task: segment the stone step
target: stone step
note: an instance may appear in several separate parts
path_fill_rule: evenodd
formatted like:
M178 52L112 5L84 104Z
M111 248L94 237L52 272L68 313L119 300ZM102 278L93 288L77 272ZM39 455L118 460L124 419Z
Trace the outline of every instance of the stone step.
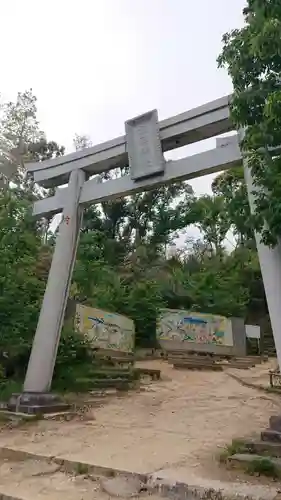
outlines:
M182 358L176 357L172 357L168 358L168 362L172 364L175 362L177 363L186 364L193 363L191 364L208 365L214 365L215 363L215 361L213 359L209 358L202 358L189 356L189 357Z
M177 351L169 351L167 355L168 360L174 358L186 360L193 359L200 361L210 361L208 360L216 361L220 361L224 359L233 359L233 356L224 356L206 352L199 352Z
M204 363L200 364L190 363L182 363L179 361L175 361L172 366L176 369L195 370L205 370L218 371L222 371L222 366L221 366L217 364L210 364Z
M262 356L245 356L241 357L235 356L233 359L233 361L242 362L252 362L257 364L261 363L262 358L260 357Z
M275 477L281 476L281 459L272 457L266 457L262 455L242 453L240 455L239 453L229 457L228 462L231 466L245 468L252 472L256 472L261 475L265 475Z
M254 454L273 457L280 457L281 459L281 443L265 441L247 441L249 442L245 442L245 448L249 453Z
M105 362L120 363L134 363L135 360L134 357L130 356L113 356L107 355L109 356L98 356L94 358L94 360L98 360L100 362L107 363Z
M128 370L119 370L121 371L115 370L114 371L103 369L105 370L94 370L89 372L88 377L94 380L105 379L121 379L132 380L135 378L133 372Z
M247 370L255 366L254 364L244 363L240 363L231 362L227 363L220 363L220 364L223 368L242 369Z
M281 416L279 415L275 416L271 416L269 420L269 427L270 429L281 433Z
M154 380L160 380L161 376L161 370L157 369L153 369L140 367L136 367L134 368L133 369L133 373L135 377L133 378L138 378L145 375L149 376Z
M77 379L77 386L82 390L84 386L86 389L93 388L91 389L98 388L114 388L122 390L122 389L126 390L130 388L133 383L131 380L121 379L112 379L108 378L104 379L98 379L94 380L92 379L88 379L84 378L86 379Z
M269 428L264 431L261 432L261 440L264 441L270 442L281 443L281 432L276 431Z

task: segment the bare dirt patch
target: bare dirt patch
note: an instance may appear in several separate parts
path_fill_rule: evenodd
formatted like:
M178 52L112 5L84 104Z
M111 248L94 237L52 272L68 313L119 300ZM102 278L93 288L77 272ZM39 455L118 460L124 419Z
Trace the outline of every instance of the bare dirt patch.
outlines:
M59 500L66 498L69 500L107 500L118 497L122 499L130 497L130 487L124 488L124 480L120 482L119 488L114 485L111 487L112 493L108 493L106 488L103 487L103 482L98 478L66 473L53 464L49 464L43 461L31 460L25 461L0 461L0 493L25 500L35 499L38 500ZM145 492L140 494L143 500L160 500L159 495L149 495ZM132 496L137 500L140 498L138 494ZM134 490L131 486L131 490L134 494Z

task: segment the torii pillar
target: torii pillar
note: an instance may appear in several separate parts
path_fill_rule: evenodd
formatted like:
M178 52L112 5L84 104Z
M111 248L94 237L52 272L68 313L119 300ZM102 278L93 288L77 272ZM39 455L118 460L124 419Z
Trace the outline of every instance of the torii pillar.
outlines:
M13 395L8 406L11 410L17 410L28 413L39 413L60 411L69 407L62 403L57 396L50 393L53 374L64 316L68 298L72 275L76 257L83 212L83 208L79 203L80 193L85 180L85 172L81 169L71 172L67 190L67 200L65 204L57 238L50 270L30 357L22 394Z

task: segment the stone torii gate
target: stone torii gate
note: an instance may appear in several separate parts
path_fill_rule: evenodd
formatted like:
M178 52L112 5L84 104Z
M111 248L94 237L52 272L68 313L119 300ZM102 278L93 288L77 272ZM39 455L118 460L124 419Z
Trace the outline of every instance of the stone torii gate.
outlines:
M49 395L64 316L75 259L83 213L83 209L86 205L118 198L179 180L187 180L228 169L240 165L242 160L237 134L227 137L217 139L216 148L175 161L165 161L163 153L180 147L229 132L233 129L230 119L229 105L231 96L226 96L158 123L158 112L154 110L125 122L126 135L98 145L57 158L27 165L27 169L33 175L35 182L46 188L68 184L67 188L57 188L54 196L35 202L33 212L36 217L50 216L62 211L63 217L60 226L41 310L25 380L23 392L20 396L23 405L33 412L32 407L47 406L52 402ZM258 235L256 235L257 247L279 363L281 363L281 336L279 324L279 311L281 311L281 248L270 249L262 244ZM130 175L100 183L90 176L118 167L126 167L129 163ZM244 159L244 168L251 209L254 209L251 174Z

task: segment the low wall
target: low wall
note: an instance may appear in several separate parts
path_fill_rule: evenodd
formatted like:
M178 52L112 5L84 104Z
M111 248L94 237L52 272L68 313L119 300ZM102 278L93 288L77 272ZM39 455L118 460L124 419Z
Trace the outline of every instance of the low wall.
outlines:
M221 355L229 355L246 356L246 338L244 321L240 318L228 318L217 315L199 313L191 311L164 309L160 313L157 328L157 339L162 349L167 351L180 350L204 352L208 352Z
M86 335L94 348L99 348L124 352L130 352L134 349L135 335L134 323L130 318L117 314L79 304L76 304L76 327L81 334Z

